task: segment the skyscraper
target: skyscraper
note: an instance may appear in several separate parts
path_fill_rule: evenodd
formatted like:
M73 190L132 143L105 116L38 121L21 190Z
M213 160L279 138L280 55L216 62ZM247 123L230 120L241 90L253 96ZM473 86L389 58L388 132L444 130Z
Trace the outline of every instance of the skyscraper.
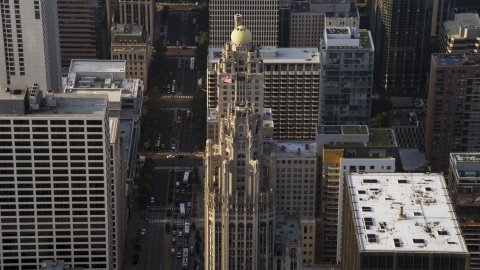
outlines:
M212 0L209 2L210 14L210 46L216 48L222 48L230 39L231 28L232 30L234 25L231 19L235 14L241 14L249 22L244 25L249 28L253 35L253 43L259 46L277 46L278 42L278 24L279 0L244 0L240 1L236 0Z
M433 54L431 64L429 81L427 117L426 123L425 144L425 153L430 165L440 168L448 168L449 152L457 152L480 151L480 124L478 120L480 113L478 109L480 105L480 88L477 86L480 82L480 54L465 53L463 54Z
M369 31L357 29L354 27L328 27L325 28L321 45L321 61L323 66L321 90L321 118L320 122L325 125L369 125L371 116L371 96L373 81L374 59L374 49L371 36Z
M425 0L421 1L413 0L375 0L368 2L371 19L371 30L374 42L375 52L375 72L374 77L377 89L380 91L395 91L399 93L415 93L424 86L428 69L429 59L430 36L431 32L433 0Z
M38 85L32 87L22 86L2 85L1 89L8 87L6 91L0 91L0 151L1 155L0 178L2 189L0 193L2 248L0 267L4 269L37 269L41 260L62 259L73 267L83 267L87 269L113 269L112 216L111 162L118 157L111 155L111 128L115 126L108 112L108 101L105 95L80 95L58 94L55 98L52 92L48 92L44 101Z
M3 39L0 45L0 82L9 85L28 85L39 84L45 89L60 93L61 87L61 71L59 37L57 10L57 0L11 0L0 3L0 17L1 21L0 34Z
M275 200L273 188L273 169L269 174L271 161L268 157L275 144L264 141L264 130L273 128L264 124L264 118L268 123L268 115L264 113L264 109L248 98L256 95L245 90L247 81L263 80L261 66L251 34L241 23L241 15L235 15L235 29L231 34L232 41L225 45L224 53L235 60L235 64L223 63L219 83L222 93L220 98L225 95L229 100L224 115L219 121L218 143L214 144L211 140L207 140L205 163L205 258L205 269L260 269L264 270L273 268L273 243L275 228ZM242 72L243 69L249 69L249 73ZM223 90L224 85L229 87Z
M69 67L72 59L108 59L109 52L108 47L108 36L106 8L105 1L99 0L57 0L58 6L58 18L60 39L61 61L62 67Z

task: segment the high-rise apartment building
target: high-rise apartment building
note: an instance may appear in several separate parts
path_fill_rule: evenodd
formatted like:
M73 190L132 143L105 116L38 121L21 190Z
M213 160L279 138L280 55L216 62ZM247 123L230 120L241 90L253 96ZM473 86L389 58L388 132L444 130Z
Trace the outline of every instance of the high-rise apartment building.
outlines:
M354 27L358 27L360 21L356 4L349 1L340 0L326 1L311 0L303 2L299 1L291 4L291 16L290 21L291 23L290 46L295 47L319 47L319 41L323 36L325 27L332 26L330 27L337 26L346 27L350 26Z
M321 62L323 68L321 78L321 117L320 122L325 125L369 125L371 116L371 95L373 83L374 59L374 49L371 35L369 31L365 30L358 30L354 27L332 27L326 26L321 44Z
M2 246L0 268L5 269L38 269L41 260L61 259L73 267L82 267L86 269L113 269L113 263L112 216L111 161L118 157L111 156L112 126L109 111L108 99L102 95L78 95L58 94L55 98L52 92L47 92L44 100L38 85L30 86L1 86L9 91L0 91L1 176L2 190L0 194Z
M226 113L226 109L233 95L229 90L236 85L243 85L247 95L247 100L260 107L270 108L272 113L274 130L273 137L284 140L291 139L313 139L315 135L315 126L319 120L320 60L318 48L282 48L268 47L256 48L250 52L250 58L236 63L232 57L233 53L231 46L227 44L223 51L216 48L210 48L207 71L207 108L218 108L216 114L220 117ZM242 76L232 75L232 84L219 84L222 78L229 75L230 70L239 72ZM215 128L215 123L207 123L207 137L215 142L217 137L211 135ZM247 77L245 81L240 80L243 76ZM249 67L245 66L247 62Z
M480 19L477 13L470 12L460 13L454 14L454 20L445 21L441 32L440 47L440 53L454 53L473 52L477 53L480 52Z
M134 24L143 25L147 33L152 37L154 32L155 10L156 8L154 0L116 0L118 3L119 14L119 18L114 18L115 21L111 23L117 22L125 24ZM111 0L112 7L116 6L115 0Z
M427 75L429 60L430 39L432 19L433 0L426 0L422 1L412 0L406 0L402 1L394 0L374 0L368 2L371 19L371 25L370 29L373 37L375 50L375 72L374 77L376 86L379 91L395 91L401 93L415 93L424 87Z
M477 86L480 82L480 54L463 53L465 54L432 54L431 68L429 80L427 118L426 122L425 145L425 152L429 165L447 169L449 156L450 152L455 152L480 151L480 124L477 120L480 115L479 109L480 107L480 88Z
M134 78L138 78L143 81L144 85L148 85L147 78L148 80L148 74L150 58L150 37L142 25L118 24L115 22L111 30L111 58L115 60L126 60L126 71L125 73L126 77Z
M469 252L461 233L457 219L446 187L444 177L438 174L424 173L357 173L348 173L344 182L345 194L343 198L343 216L341 266L341 270L396 269L416 269L435 270L439 269L462 270L469 269Z
M209 2L210 22L210 47L217 48L222 48L230 39L231 29L235 28L231 18L236 14L241 14L246 20L245 26L253 33L253 43L259 46L278 46L278 24L279 0L252 0L248 1L226 0L212 0Z
M72 59L108 59L109 55L108 45L108 36L106 6L105 1L99 0L57 0L58 11L59 34L61 55L61 64L63 68L68 68Z
M1 21L0 34L4 41L0 43L0 52L2 55L0 58L0 83L10 85L32 85L36 83L42 86L42 88L56 92L60 92L61 88L61 69L57 7L57 0L11 0L0 2L0 17Z
M480 152L456 152L450 154L448 175L447 182L447 187L452 197L453 204L457 215L461 230L470 254L470 270L480 270L480 244L477 238L480 233L480 223L478 219L478 214L480 210L480 179Z
M389 129L370 129L366 126L317 126L317 151L321 153L322 165L322 174L320 194L317 202L319 230L322 233L317 233L319 244L315 251L316 262L336 262L341 261L340 254L341 234L342 223L341 223L344 174L348 172L394 172L396 167L396 160L398 156L398 149L393 131Z

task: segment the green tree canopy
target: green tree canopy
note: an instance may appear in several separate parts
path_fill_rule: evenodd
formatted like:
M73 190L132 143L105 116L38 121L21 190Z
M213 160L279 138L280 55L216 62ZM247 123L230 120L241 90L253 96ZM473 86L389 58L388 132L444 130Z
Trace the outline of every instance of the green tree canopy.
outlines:
M371 119L371 126L384 127L388 126L389 122L389 116L387 112L381 112Z

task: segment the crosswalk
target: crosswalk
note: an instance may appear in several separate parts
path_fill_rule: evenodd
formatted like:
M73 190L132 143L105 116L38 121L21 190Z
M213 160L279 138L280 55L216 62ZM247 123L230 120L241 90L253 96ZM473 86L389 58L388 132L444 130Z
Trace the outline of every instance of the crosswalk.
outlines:
M175 155L191 156L195 156L197 154L194 152L174 152ZM158 151L160 152L155 152L156 155L168 155L173 153L170 151Z
M175 210L175 207L159 206L151 206L147 207L147 210L150 211L166 211L170 210L173 211Z
M177 59L190 60L191 56L171 56L167 57L167 59Z
M164 166L158 166L154 168L156 169L154 170L191 170L194 168L192 167L187 166L183 167L179 166L175 167L175 166L170 167Z
M178 224L183 224L189 220L175 219L150 219L149 218L148 223L153 224L163 224L167 223Z
M162 110L166 110L168 111L173 110L171 111L178 110L192 110L192 108L181 108L175 107L177 108L162 108Z
M173 98L188 99L193 99L193 96L189 95L162 95L162 98L167 99Z

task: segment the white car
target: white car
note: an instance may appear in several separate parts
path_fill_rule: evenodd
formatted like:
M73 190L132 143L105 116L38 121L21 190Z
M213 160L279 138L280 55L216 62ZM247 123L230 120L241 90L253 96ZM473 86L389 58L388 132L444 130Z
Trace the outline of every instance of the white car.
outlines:
M141 234L141 235L145 235L146 231L146 229L142 229Z
M176 41L176 45L179 46L179 41Z
M166 44L169 45L169 42L168 39Z
M175 150L175 145L176 144L172 143L171 148L173 150Z
M176 84L176 80L172 80L172 84L175 85Z
M172 91L173 94L175 91L175 84L173 84L172 87L171 91Z
M191 205L191 202L188 202L187 207L191 207L192 203Z
M176 156L174 154L170 154L166 157L169 158L175 158Z
M183 232L181 231L178 232L178 237L182 237L183 236Z

